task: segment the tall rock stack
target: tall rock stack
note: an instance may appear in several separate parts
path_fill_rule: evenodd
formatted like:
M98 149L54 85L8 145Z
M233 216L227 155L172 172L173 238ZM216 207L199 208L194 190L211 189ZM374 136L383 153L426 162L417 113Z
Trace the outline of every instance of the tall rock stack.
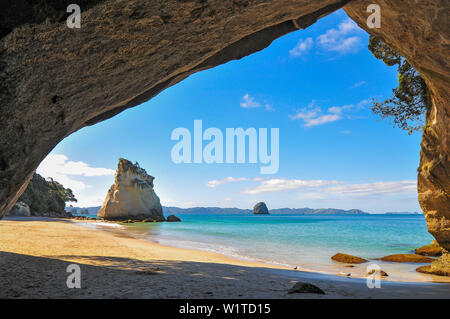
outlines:
M160 200L154 191L153 176L148 175L147 172L136 163L134 164L126 159L120 158L115 176L115 182L110 188L107 194L104 202L98 213L98 217L107 220L145 220L164 221Z

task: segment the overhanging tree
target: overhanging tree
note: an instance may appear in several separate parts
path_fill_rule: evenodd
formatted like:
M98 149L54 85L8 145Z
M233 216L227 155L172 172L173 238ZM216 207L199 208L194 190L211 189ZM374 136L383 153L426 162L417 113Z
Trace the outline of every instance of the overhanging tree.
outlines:
M392 119L394 127L398 127L406 131L410 134L421 129L425 123L425 115L427 111L431 106L430 92L424 80L416 70L403 57L390 47L380 38L370 35L368 48L377 59L381 59L386 65L391 66L397 65L398 73L398 87L394 88L392 96L384 101L377 101L372 98L372 111L383 119Z

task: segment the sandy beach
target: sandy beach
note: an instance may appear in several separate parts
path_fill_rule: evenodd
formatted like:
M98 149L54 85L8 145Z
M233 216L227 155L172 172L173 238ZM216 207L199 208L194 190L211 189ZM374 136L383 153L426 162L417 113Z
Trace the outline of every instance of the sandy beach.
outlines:
M450 298L450 284L382 282L381 289L368 289L365 279L343 277L299 271L276 266L234 259L215 253L164 246L156 243L130 237L123 233L84 226L78 221L63 219L49 219L45 218L23 219L5 219L0 221L0 298ZM326 295L306 294L288 294L288 290L298 281L312 283L325 291ZM73 263L79 264L81 271L81 289L69 289L66 285L67 276L66 267ZM109 224L112 230L115 224Z

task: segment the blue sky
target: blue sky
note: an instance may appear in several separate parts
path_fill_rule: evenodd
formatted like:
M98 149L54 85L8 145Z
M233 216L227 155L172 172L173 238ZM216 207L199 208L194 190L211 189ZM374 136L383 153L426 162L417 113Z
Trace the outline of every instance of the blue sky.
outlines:
M416 170L419 162L420 134L409 135L385 121L381 121L369 111L371 98L386 99L397 84L396 68L387 67L367 50L368 34L352 23L342 10L324 18L309 28L289 34L275 41L267 49L242 59L195 74L140 106L125 111L113 118L91 127L84 128L68 137L59 144L39 167L38 172L47 177L51 176L73 190L79 200L78 206L100 206L108 189L114 181L114 173L119 156L137 162L155 177L155 190L164 205L185 207L198 206L213 206L251 208L257 201L265 201L269 208L292 207L329 207L346 209L357 208L373 213L382 213L388 211L420 211L417 199L416 182ZM225 128L280 128L279 171L272 175L260 175L260 164L174 164L171 159L171 149L177 143L169 138L175 128L184 127L193 132L193 120L202 120L203 128L216 127L225 132Z

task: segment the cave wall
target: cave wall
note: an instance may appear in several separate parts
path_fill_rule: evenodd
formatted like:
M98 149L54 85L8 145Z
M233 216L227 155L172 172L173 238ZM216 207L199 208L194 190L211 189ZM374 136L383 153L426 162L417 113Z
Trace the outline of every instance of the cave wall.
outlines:
M450 105L450 62L449 58L450 46L450 1L442 0L427 1L421 0L410 1L384 0L375 1L381 8L381 29L368 29L366 25L367 14L364 14L364 8L374 1L369 0L351 2L344 9L351 18L370 33L382 37L385 41L399 52L421 73L431 91L432 108L427 115L427 123L423 133L418 171L418 192L419 202L426 217L428 230L436 239L443 248L450 251Z
M445 249L450 250L449 147L449 37L449 21L450 0L440 0L207 0L82 0L82 28L69 30L65 23L66 13L60 13L67 0L5 0L0 6L0 178L0 217L6 213L23 191L37 166L59 141L82 127L99 122L150 99L161 91L194 73L250 54L266 47L276 38L312 24L318 19L344 6L349 16L370 33L380 36L405 57L424 77L432 92L433 107L428 116L428 123L424 131L418 178L419 200L426 217L429 231ZM382 11L381 29L367 29L367 6L372 3L380 4Z
M191 74L250 54L266 47L275 39L285 34L310 25L319 18L336 10L346 4L347 0L231 0L83 0L81 29L69 29L64 21L67 14L61 16L61 6L57 0L7 0L6 10L0 10L0 29L3 35L0 42L0 171L0 217L8 211L24 189L33 171L51 150L65 137L81 128L109 118L128 108L141 104L168 87L182 80Z

